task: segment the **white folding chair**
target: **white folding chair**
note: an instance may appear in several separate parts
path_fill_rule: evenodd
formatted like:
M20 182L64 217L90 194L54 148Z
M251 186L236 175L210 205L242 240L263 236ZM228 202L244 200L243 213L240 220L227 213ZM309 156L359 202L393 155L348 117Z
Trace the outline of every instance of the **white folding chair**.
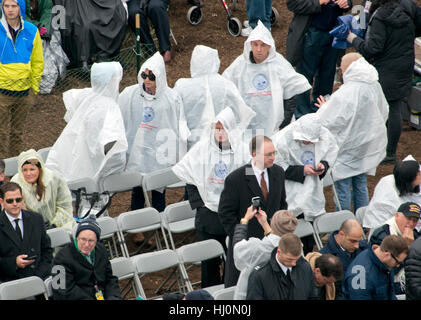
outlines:
M119 231L117 222L114 218L107 216L103 217L100 217L96 220L101 230L101 234L100 239L106 242L111 258L117 257L119 256L119 252L117 244L118 240L119 242L118 233ZM117 242L115 241L117 237Z
M52 276L49 276L48 278L44 280L44 284L46 289L46 293L48 297L48 298L52 298L53 297L52 282Z
M313 223L313 226L317 240L316 243L319 249L321 249L323 245L320 237L320 233L330 233L338 230L344 221L348 219L355 219L354 214L348 210L341 210L343 211L338 211L324 214L316 218Z
M182 277L179 276L179 273L183 274L183 266L179 262L177 254L175 251L168 249L163 249L163 250L139 254L131 257L131 259L136 267L137 273L139 274L141 281L148 274L172 268L174 268L180 272L175 273L176 278L180 291L184 293L186 292L185 285ZM162 286L162 285L154 292L157 294Z
M192 210L190 205L188 201L180 202L168 205L165 209L163 213L161 213L162 219L161 228L164 238L165 243L167 248L175 250L176 246L172 235L173 233L177 234L196 229L195 228L195 220L196 210ZM167 233L170 241L171 247L169 245L167 239L166 233Z
M175 184L180 182L180 180L174 173L171 168L167 168L159 170L144 175L142 181L142 187L145 199L145 207L151 207L151 200L149 197L148 192L154 190L167 187Z
M142 185L142 176L139 172L131 171L125 171L118 173L114 174L104 177L99 183L101 191L107 191L112 194L120 192L124 192L132 190L135 187Z
M157 231L161 229L161 218L159 213L156 209L152 208L145 208L136 210L122 213L117 217L117 221L119 232L118 231L121 249L124 257L130 257L126 243L125 238L125 234L136 234L141 232L154 231L155 238L158 249L162 249L160 242L159 236Z
M4 159L5 165L5 170L4 172L6 177L11 177L18 173L18 156Z
M135 266L130 258L122 257L118 257L111 260L110 259L110 263L112 268L113 275L117 277L119 281L129 279L131 281L127 284L131 284L135 297L141 297L142 299L146 299L146 296L137 273L136 267ZM126 290L127 286L122 290L122 296L125 297L130 291Z
M214 298L214 300L234 300L234 295L236 287L237 286L230 286L232 287L225 288L218 290L212 294ZM206 291L206 288L205 289Z
M49 151L50 151L51 147L48 147L40 149L36 152L42 157L42 158L44 162L45 163L47 159Z
M296 228L294 232L298 237L302 238L308 236L313 235L313 236L317 245L318 241L313 226L310 222L306 221L303 219L298 219L298 223Z
M341 210L342 210L337 193L334 182L333 177L332 171L333 170L329 169L325 176L322 180L323 184L323 188L324 187L332 186L333 194L334 192L335 204L341 212Z
M193 264L217 257L221 257L225 261L226 259L225 252L222 246L218 241L213 239L209 239L188 244L184 245L177 249L176 249L180 262L184 267L182 270L183 271L184 281L187 285L188 291L194 290L191 282L187 273L186 264ZM211 293L214 292L218 289L223 288L223 286L219 285L205 289Z
M4 282L0 284L0 300L22 300L30 298L39 295L44 295L45 299L48 300L47 290L45 286L44 281L40 278L36 276L31 276L25 278Z
M71 237L69 233L64 229L59 227L55 228L49 229L46 232L49 237L50 237L51 243L51 247L54 249L61 247L71 242Z

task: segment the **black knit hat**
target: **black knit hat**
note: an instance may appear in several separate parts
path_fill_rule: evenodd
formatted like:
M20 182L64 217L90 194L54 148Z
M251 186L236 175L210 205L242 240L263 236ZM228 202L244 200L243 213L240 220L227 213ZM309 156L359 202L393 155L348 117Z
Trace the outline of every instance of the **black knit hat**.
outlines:
M75 235L76 238L80 232L84 230L90 230L94 232L95 232L98 241L100 238L101 231L100 227L96 221L96 219L95 215L90 215L90 216L81 221L78 225Z

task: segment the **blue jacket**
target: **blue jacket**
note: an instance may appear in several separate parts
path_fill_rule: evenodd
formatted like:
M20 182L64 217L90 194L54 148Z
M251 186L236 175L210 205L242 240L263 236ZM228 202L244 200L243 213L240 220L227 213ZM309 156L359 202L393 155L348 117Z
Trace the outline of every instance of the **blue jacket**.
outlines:
M14 0L19 4L21 15L21 28L18 32L15 43L13 40L9 30L5 15L1 8L2 15L0 22L0 89L11 91L24 91L32 88L35 94L38 93L44 66L42 42L37 27L28 21L24 21L25 13L25 0ZM0 0L0 6L2 9L2 4L3 0Z
M371 248L368 249L360 253L349 266L344 278L344 282L343 293L344 299L351 300L396 300L393 283L394 272L389 270L379 259Z

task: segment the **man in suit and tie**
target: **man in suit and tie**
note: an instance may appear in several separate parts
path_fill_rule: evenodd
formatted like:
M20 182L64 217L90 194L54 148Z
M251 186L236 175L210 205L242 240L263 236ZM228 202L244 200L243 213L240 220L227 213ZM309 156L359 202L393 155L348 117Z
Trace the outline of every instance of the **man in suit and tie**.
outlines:
M35 276L45 279L51 274L52 260L52 253L51 242L45 230L43 218L40 214L30 211L22 210L23 203L23 197L21 187L16 183L10 182L3 185L0 189L0 203L3 208L0 214L0 282L4 282L26 277Z
M247 210L251 205L251 199L254 197L260 197L260 210L265 211L269 224L271 218L276 211L287 208L285 188L285 174L283 169L279 166L274 164L276 151L271 139L265 136L254 136L250 143L250 151L252 158L251 162L235 170L226 177L223 190L220 199L218 213L221 222L229 238L229 242L225 272L224 285L228 287L236 285L239 276L239 272L235 267L233 257L233 246L232 239L235 227L244 216ZM263 238L264 233L257 220L252 218L250 221L242 221L248 224L248 238L251 237Z

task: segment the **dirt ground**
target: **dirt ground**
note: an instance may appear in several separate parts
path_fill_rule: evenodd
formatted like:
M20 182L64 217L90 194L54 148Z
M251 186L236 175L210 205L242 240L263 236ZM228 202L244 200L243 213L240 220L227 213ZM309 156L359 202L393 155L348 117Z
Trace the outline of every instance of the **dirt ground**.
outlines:
M246 38L242 37L233 37L229 34L226 26L227 22L227 17L220 0L204 1L203 12L204 16L202 22L196 26L190 25L186 17L187 12L190 7L185 0L172 0L169 13L171 28L179 45L173 45L173 59L167 66L168 85L172 87L177 79L184 77L190 77L189 67L191 54L194 46L200 44L209 46L218 50L221 62L220 73L243 51L243 44ZM26 147L37 149L53 145L65 125L63 118L65 111L60 94L38 97L38 102L34 107L26 133ZM277 49L281 54L285 55L285 44L288 27L293 15L286 9L286 0L273 1L273 6L277 9L280 15L279 21L272 29L273 36L276 42ZM412 130L405 122L397 153L399 160L411 153L417 160L421 159L421 131ZM130 192L115 195L109 212L111 216L116 216L121 213L129 210L130 202ZM375 185L381 177L392 173L393 165L388 164L379 166L375 176L368 179L368 186L371 197ZM153 290L168 273L164 272L141 280L148 296L154 295ZM136 83L134 66L131 70L125 70L124 79L121 86L121 90L126 86ZM168 190L167 195L167 204L180 201L185 190ZM241 21L247 20L244 0L238 2L238 9L231 13ZM334 210L331 188L326 188L327 212ZM196 267L193 271L193 280L200 280L200 269ZM131 249L135 248L129 237L128 241ZM187 241L192 241L194 237L190 236ZM231 0L227 3L231 5Z

